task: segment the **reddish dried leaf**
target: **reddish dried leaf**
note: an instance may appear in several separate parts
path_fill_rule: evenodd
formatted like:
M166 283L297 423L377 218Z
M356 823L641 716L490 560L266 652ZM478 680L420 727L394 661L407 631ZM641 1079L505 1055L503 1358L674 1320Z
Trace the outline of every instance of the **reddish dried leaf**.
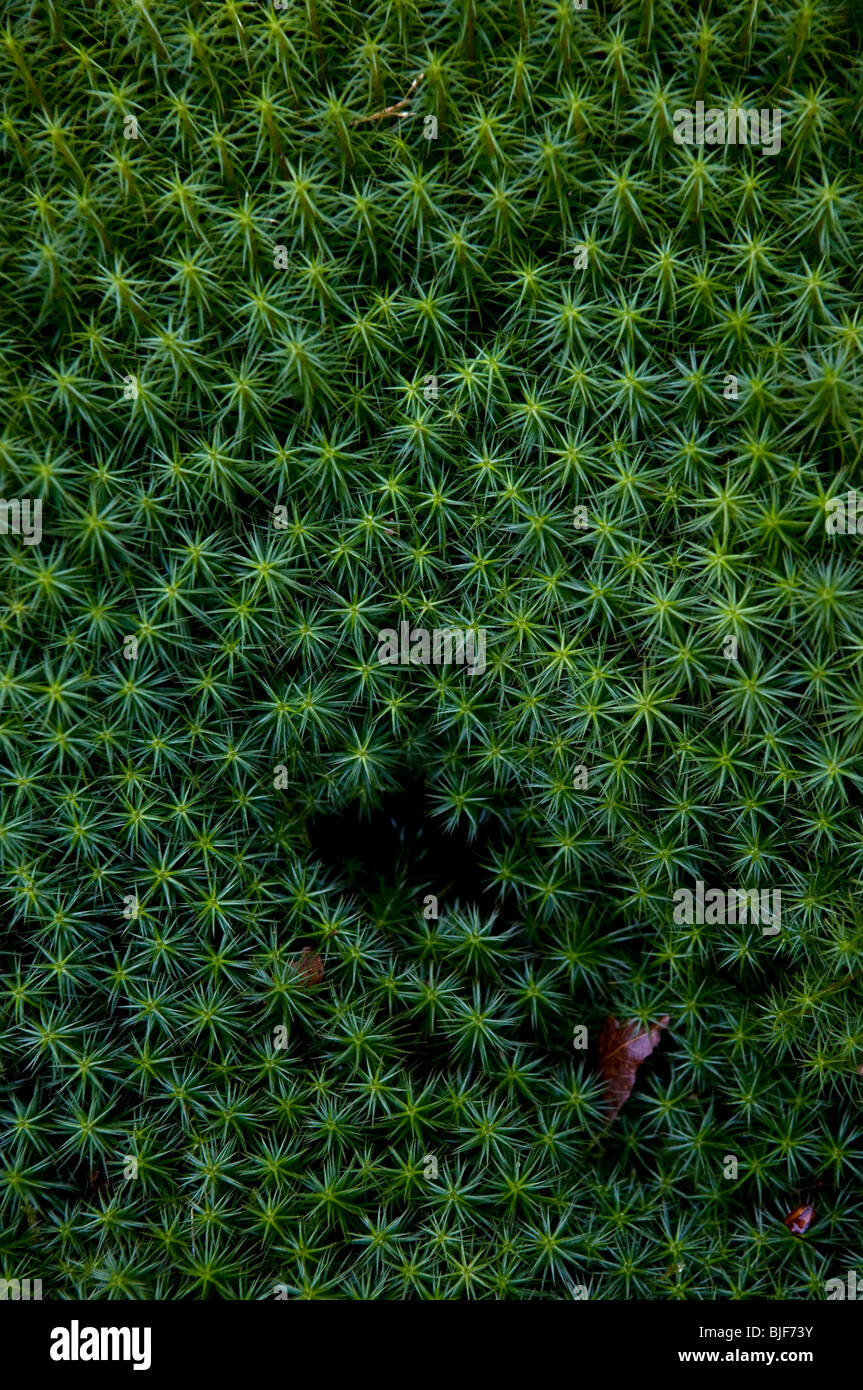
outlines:
M807 1231L813 1222L815 1213L814 1206L810 1204L806 1204L797 1207L784 1218L785 1223L793 1234L802 1235Z
M109 1192L110 1188L110 1180L107 1173L101 1167L91 1168L89 1175L88 1186L89 1192L96 1195Z
M608 1123L615 1119L634 1087L638 1067L658 1046L661 1032L669 1023L669 1015L665 1014L646 1030L636 1021L621 1027L617 1019L611 1016L605 1019L598 1043L600 1070L605 1083L606 1094L610 1107Z
M308 984L319 984L324 980L325 972L323 959L320 955L315 953L311 947L303 947L300 952L300 956L296 963L296 969Z

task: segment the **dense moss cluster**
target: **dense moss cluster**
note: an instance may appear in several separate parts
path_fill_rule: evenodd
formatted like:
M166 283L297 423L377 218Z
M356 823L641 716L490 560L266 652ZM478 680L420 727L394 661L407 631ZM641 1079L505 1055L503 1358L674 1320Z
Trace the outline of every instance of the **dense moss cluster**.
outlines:
M615 1298L824 1297L824 1280L854 1265L860 1220L863 918L861 914L861 540L825 524L862 472L860 12L829 0L693 4L447 3L214 0L49 0L16 6L1 35L2 498L41 500L41 536L0 535L0 902L0 1274L43 1279L45 1297L413 1298ZM605 1015L648 1023L668 1013L669 1029L611 1126L594 1049ZM674 111L697 104L781 111L782 149L676 143ZM674 892L697 883L781 891L782 927L675 920ZM379 632L400 625L485 632L485 666L381 663ZM804 1237L782 1224L790 1208L814 1199L817 1218Z

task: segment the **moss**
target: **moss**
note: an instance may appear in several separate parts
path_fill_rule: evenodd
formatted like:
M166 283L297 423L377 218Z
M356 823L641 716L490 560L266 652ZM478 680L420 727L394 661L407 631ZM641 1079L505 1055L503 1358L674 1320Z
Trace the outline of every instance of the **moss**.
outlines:
M4 28L0 263L8 304L0 349L2 498L42 501L40 538L9 514L0 543L0 858L4 923L0 1001L0 1244L4 1277L42 1277L46 1296L288 1298L571 1298L823 1297L825 1279L852 1266L859 1227L861 1012L861 554L848 495L861 486L860 49L852 11L833 3L700 6L414 5L95 3L22 12ZM605 1016L671 1023L611 1126L594 1045ZM781 892L781 930L676 912L675 893L697 884ZM675 110L774 112L760 146L677 144ZM474 634L449 664L381 661L382 631L411 632ZM811 1200L817 1216L802 1238L783 1219Z

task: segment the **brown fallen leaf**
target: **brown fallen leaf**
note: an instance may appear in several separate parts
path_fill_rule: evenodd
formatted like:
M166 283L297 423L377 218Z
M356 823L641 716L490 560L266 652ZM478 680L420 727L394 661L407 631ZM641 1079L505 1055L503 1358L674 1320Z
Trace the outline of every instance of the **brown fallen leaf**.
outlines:
M94 1167L90 1169L88 1184L88 1192L96 1196L109 1193L110 1188L110 1181L107 1172L100 1167Z
M295 963L297 972L302 975L308 984L319 984L324 980L325 974L324 962L321 956L315 953L311 947L303 947L300 952L299 958Z
M784 1218L784 1222L792 1233L796 1235L802 1235L808 1230L814 1219L815 1211L813 1204L806 1204L797 1207Z
M638 1067L658 1047L661 1031L669 1024L670 1016L665 1014L646 1030L637 1021L621 1026L616 1018L609 1016L603 1024L598 1043L600 1071L605 1083L606 1096L610 1106L607 1123L613 1121L632 1092Z

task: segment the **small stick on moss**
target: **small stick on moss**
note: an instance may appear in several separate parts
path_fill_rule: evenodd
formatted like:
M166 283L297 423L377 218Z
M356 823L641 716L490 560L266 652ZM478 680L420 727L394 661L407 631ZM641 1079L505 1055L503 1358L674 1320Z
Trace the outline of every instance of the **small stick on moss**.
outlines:
M351 123L353 125L364 122L373 121L378 121L388 116L395 115L403 118L411 114L403 109L408 103L417 87L421 84L425 74L420 74L412 83L405 96L399 101L383 109L368 115L355 117Z

